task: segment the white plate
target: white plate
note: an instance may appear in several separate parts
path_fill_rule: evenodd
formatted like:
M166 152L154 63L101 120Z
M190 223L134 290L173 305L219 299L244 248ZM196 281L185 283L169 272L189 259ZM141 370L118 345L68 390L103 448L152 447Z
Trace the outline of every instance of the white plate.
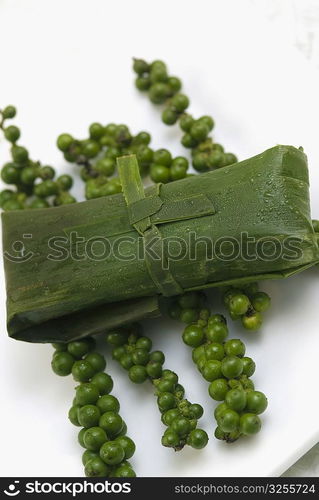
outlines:
M161 124L158 110L136 92L132 86L131 56L166 59L172 73L181 76L192 101L191 110L195 115L211 113L216 120L216 139L244 159L278 143L303 145L309 156L313 215L319 216L317 188L319 182L318 103L319 76L274 32L249 1L166 1L152 3L140 0L119 2L65 0L2 2L0 43L2 47L0 92L2 105L12 103L18 105L19 115L15 122L22 127L22 144L27 145L33 158L55 166L62 172L76 169L64 163L54 144L57 134L65 130L83 138L91 121L128 123L134 131L144 129L152 131L154 147L167 147L177 154L185 152L178 143L179 131ZM108 369L115 381L114 393L121 399L121 412L138 447L133 463L139 476L266 476L279 475L319 439L319 401L317 396L319 339L318 332L318 268L283 282L266 283L263 288L271 293L273 304L261 333L249 334L232 324L230 336L243 338L247 345L247 351L257 362L255 385L269 396L269 410L264 414L262 432L253 439L243 439L230 446L212 438L214 402L207 396L207 385L192 365L189 349L181 343L181 326L167 320L147 322L146 332L153 338L155 348L165 349L168 367L177 371L191 401L203 403L206 411L202 423L212 437L207 448L199 452L188 448L177 454L160 446L160 437L163 429L150 385L134 387L127 379L127 375L110 359ZM0 387L2 398L0 417L2 459L1 476L82 476L81 449L76 442L76 430L67 421L67 412L73 397L74 381L56 377L50 370L51 346L22 344L8 339L5 332L4 285L1 290L2 334L0 338ZM2 140L0 153L2 163L8 158L7 147ZM221 310L216 299L213 304L215 312Z

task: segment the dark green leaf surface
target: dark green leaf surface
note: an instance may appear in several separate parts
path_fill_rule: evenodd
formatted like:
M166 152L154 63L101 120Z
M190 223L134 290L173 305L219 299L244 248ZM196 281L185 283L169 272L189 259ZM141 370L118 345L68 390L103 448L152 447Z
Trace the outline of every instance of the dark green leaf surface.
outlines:
M4 251L12 255L12 245L17 241L24 241L27 252L32 252L32 258L25 262L16 263L4 257L7 292L7 318L9 336L33 342L60 340L64 341L90 334L158 312L156 295L174 293L176 287L183 290L200 289L227 284L239 284L243 282L287 277L319 262L318 244L311 224L307 162L304 152L289 146L276 146L252 158L224 168L164 185L154 186L145 190L145 197L139 186L137 198L127 206L124 196L120 194L55 208L2 213ZM230 237L240 241L243 231L253 238L275 238L282 244L289 237L299 238L302 252L292 261L279 254L275 260L247 259L242 254L230 260L206 259L206 245L197 243L195 256L188 253L177 260L170 260L164 254L164 261L169 263L169 274L150 270L149 259L138 257L141 242L150 229L165 241L172 239L189 242L191 232L197 236L190 246L195 247L196 240L207 238L215 242L221 238L227 239L223 247L224 254L232 252ZM84 254L91 238L104 238L112 244L120 237L125 237L120 247L121 259L112 254L106 258L94 260L90 258L74 259L70 255L58 261L47 257L58 252L48 247L52 237L66 238L75 233L84 240L78 245L78 254ZM131 183L136 182L132 157L127 157L126 168L131 169ZM158 283L153 274L159 279L173 279L174 286ZM33 238L25 239L25 234L31 234Z

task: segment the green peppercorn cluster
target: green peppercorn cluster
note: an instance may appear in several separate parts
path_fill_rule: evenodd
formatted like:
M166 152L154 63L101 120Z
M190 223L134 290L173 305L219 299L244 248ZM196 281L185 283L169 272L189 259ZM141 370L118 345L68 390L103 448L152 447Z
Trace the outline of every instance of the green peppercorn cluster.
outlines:
M155 151L153 157L153 161L150 168L150 176L152 180L156 183L167 183L173 181L182 179L187 176L187 171L189 166L189 162L186 157L180 156L173 158L170 152L166 149L160 149Z
M240 319L245 329L252 331L256 331L261 327L263 319L262 314L263 312L267 311L270 306L271 300L268 294L259 290L258 284L254 282L246 285L241 288L237 288L232 287L226 290L223 297L224 303L229 312L232 319L236 320Z
M222 403L218 405L214 413L217 424L214 437L229 442L233 442L243 435L253 435L261 430L261 421L258 415L267 409L267 399L263 393L254 390L254 385L250 378L255 370L255 362L250 358L245 356L246 347L240 339L231 339L226 341L228 330L225 318L220 313L208 316L206 308L199 312L199 320L195 323L186 326L183 333L183 340L185 344L193 348L192 359L205 380L209 382L208 392L211 398Z
M178 122L183 134L181 142L184 147L191 149L193 167L200 172L204 172L209 170L226 166L237 162L236 156L232 153L225 152L223 146L214 142L210 134L214 126L214 121L212 117L206 115L196 119L186 112L190 104L190 100L186 95L181 93L182 83L180 79L174 76L169 76L166 64L162 61L156 60L149 64L145 61L140 59L133 59L133 69L137 75L135 82L137 89L141 91L147 91L150 100L155 104L166 104L162 114L162 121L167 125L173 125Z
M4 183L15 186L15 190L7 189L0 192L0 205L5 211L14 210L18 210L26 208L46 208L53 205L58 206L76 202L75 198L69 193L74 181L70 175L62 175L55 179L55 171L51 166L43 165L38 161L34 161L30 159L28 150L17 143L20 137L20 129L13 125L7 126L7 120L16 117L16 108L12 106L8 106L0 112L0 125L5 137L11 144L11 153L12 161L5 164L1 170L1 177Z
M116 171L116 158L123 155L136 153L142 173L147 173L153 157L153 151L149 146L151 139L150 133L142 131L133 137L127 125L110 123L105 126L99 123L92 123L89 127L89 137L83 140L73 138L70 134L64 133L57 138L57 146L64 154L65 159L69 162L78 164L81 168L81 178L86 183L85 192L86 198L89 199L120 193L122 189L119 178L114 175Z
M110 394L113 388L113 379L104 371L106 366L105 358L97 352L91 352L95 344L92 338L82 340L71 342L67 344L52 344L55 349L52 360L52 369L57 375L66 376L72 373L73 379L81 383L75 388L76 394L68 414L69 419L74 426L82 427L78 435L78 441L85 450L82 457L82 461L85 468L85 475L89 477L134 477L135 473L128 461L133 455L135 451L135 444L127 435L127 426L119 414L120 404L117 398Z
M186 177L189 164L188 160L181 156L173 159L171 153L166 149L153 150L150 146L151 137L148 132L143 131L133 136L126 125L117 125L112 123L105 126L94 122L89 128L89 138L84 140L77 140L68 134L61 134L57 140L57 147L64 152L64 156L68 161L77 163L82 166L81 175L86 184L85 194L87 199L100 197L118 193L122 191L120 180L114 175L116 171L116 158L123 155L136 154L142 175L150 174L151 179L155 182L165 183Z
M108 333L106 340L113 347L112 356L128 371L128 375L131 381L140 384L149 379L155 388L155 392L159 409L162 415L161 420L167 427L162 438L162 444L175 450L181 450L186 444L196 449L200 449L206 446L208 439L206 432L197 428L197 420L203 415L203 408L197 404L192 404L184 398L184 387L179 384L177 374L170 370L163 369L165 357L162 351L152 351L152 340L143 335L140 325L135 324L130 327L122 328Z

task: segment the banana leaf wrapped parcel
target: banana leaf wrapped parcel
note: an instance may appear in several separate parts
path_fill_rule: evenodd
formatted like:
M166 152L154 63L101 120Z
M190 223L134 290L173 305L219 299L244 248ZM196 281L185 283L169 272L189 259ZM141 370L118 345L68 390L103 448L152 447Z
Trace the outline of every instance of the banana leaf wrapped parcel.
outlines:
M123 193L50 209L26 210L2 213L4 263L7 295L7 327L10 337L32 342L68 341L103 331L109 328L159 314L158 299L162 296L174 296L186 291L267 279L284 278L301 271L319 262L318 242L311 223L307 159L302 151L290 146L276 146L252 158L224 168L171 183L143 188L135 156L120 157L118 161Z

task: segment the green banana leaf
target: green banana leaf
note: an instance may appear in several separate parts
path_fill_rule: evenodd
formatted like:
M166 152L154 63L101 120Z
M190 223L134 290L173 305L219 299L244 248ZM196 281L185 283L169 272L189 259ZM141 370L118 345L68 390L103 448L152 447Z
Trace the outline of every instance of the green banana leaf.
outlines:
M159 314L158 300L159 296L173 296L186 291L259 280L284 278L301 271L319 262L318 242L311 223L307 161L304 152L290 146L276 146L252 158L218 170L167 184L143 189L135 156L122 157L117 160L124 193L56 208L8 212L2 213L4 262L7 294L7 326L9 335L14 338L32 342L67 341L146 317Z

